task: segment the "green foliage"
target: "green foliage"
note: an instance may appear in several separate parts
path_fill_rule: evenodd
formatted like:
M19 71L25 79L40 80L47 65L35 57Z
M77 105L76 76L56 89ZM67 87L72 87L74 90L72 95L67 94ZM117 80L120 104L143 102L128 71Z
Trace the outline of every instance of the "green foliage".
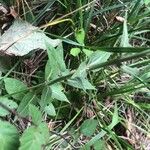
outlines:
M3 150L16 150L18 148L19 144L19 133L15 127L8 122L2 121L0 119L0 149Z
M42 114L41 113L37 107L31 104L29 106L29 116L31 117L33 124L38 125L42 122Z
M50 96L54 99L56 99L62 101L69 102L65 94L62 92L63 88L61 85L62 84L52 84L54 85L50 86L52 91L52 96Z
M8 93L9 94L15 99L21 101L25 93L26 93L27 87L24 83L16 79L12 78L8 78L4 79L5 84L5 88ZM17 94L14 94L15 93Z
M50 116L56 116L56 113L54 105L52 103L48 103L50 104L46 106L44 110L45 112L46 113Z
M78 56L81 51L80 48L72 48L70 52L70 54L76 57L77 56Z
M144 2L147 6L150 2L150 0L144 0Z
M80 44L84 45L85 33L84 29L82 28L83 29L76 30L75 35L76 39Z
M37 100L36 95L33 93L30 92L26 94L23 98L20 104L19 105L18 109L17 110L17 111L20 115L25 117L26 116L27 116L29 112L29 108L30 104L32 104L36 102Z
M52 99L51 95L52 97L52 91L50 87L48 86L44 88L42 92L41 99L39 103L40 103L40 106L42 110L50 103L51 103Z
M31 150L35 149L37 150L41 150L43 145L46 144L48 137L48 129L46 124L45 123L41 123L36 127L32 126L25 130L25 131L20 139L21 144L19 148L19 150L28 150L26 149Z
M80 129L81 133L85 135L90 137L94 134L98 123L97 120L91 119L87 119L89 120L85 120L83 124L81 125Z
M7 106L10 110L14 110L18 107L17 103L12 100L11 100L6 97L0 97L0 101L3 105ZM9 114L11 113L9 112L5 109L1 107L0 108L0 116L4 117L5 116Z
M27 0L20 3L16 0L13 1L7 0L4 5L14 5L16 13L19 13L19 19L12 20L15 12L11 12L8 17L7 23L1 23L2 33L0 40L0 114L2 121L0 121L0 149L5 150L13 149L26 150L35 149L39 150L44 149L92 149L96 150L111 149L118 149L122 150L139 148L140 149L147 149L146 141L149 136L149 123L150 71L150 46L149 33L150 13L149 0L119 1L102 1L86 0L82 1L66 0L62 1L58 0L31 1ZM132 134L132 130L140 138L136 141ZM128 142L127 138L134 142ZM4 19L2 14L0 20Z

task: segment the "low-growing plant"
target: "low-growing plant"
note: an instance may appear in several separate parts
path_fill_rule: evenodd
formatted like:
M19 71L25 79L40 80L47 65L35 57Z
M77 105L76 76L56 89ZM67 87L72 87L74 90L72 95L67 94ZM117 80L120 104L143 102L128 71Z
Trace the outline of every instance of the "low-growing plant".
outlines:
M18 0L12 1L1 1L0 11L2 11L2 16L0 20L4 20L1 25L0 54L0 137L0 149L5 150L21 150L78 149L93 150L110 149L117 149L121 150L128 149L149 149L150 123L149 107L150 93L150 61L149 34L150 4L148 0L119 1L77 0L78 1L61 0L55 0L51 1L45 0L38 1Z

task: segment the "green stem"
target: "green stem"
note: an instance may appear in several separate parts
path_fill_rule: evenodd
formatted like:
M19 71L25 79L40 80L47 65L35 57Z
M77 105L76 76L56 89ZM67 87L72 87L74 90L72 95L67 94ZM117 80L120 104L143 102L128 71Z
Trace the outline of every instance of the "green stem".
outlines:
M110 61L108 62L101 63L96 65L90 66L88 68L88 65L86 70L88 71L88 72L93 70L108 66L112 65L116 65L126 61L138 58L144 56L148 56L148 51L143 51L143 52L133 55L118 59L119 58ZM21 92L17 92L10 94L4 95L8 97L9 97L9 96L17 94L22 92L26 92L26 91L38 88L44 86L49 86L54 84L65 80L71 77L76 71L77 70L74 70L72 71L68 74L64 76L60 77L50 81L51 82L44 82L35 86L29 87L28 89L20 91Z

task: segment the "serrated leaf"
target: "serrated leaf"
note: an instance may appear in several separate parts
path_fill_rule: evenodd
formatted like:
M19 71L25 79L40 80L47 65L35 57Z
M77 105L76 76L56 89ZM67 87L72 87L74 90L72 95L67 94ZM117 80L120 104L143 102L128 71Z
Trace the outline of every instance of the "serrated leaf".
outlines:
M56 116L56 113L54 105L51 103L49 103L49 105L45 107L44 111L46 111L44 112L51 116Z
M29 116L31 116L32 121L35 125L39 125L42 121L42 115L39 109L34 105L30 104L29 107Z
M86 120L82 123L82 124L80 128L81 133L89 137L91 137L94 133L98 124L98 121L93 119L88 119Z
M18 148L19 144L19 134L17 130L14 126L7 122L1 121L0 119L0 150L16 150Z
M80 48L73 48L70 50L70 54L74 56L74 57L78 56L81 51Z
M23 56L34 50L36 50L41 49L46 50L46 46L45 42L49 44L54 47L55 47L62 41L58 40L53 40L49 38L41 31L36 27L33 26L27 22L20 19L16 19L18 20L15 20L11 27L1 36L0 41L0 52L3 53L10 55L21 56Z
M40 102L39 102L42 110L44 110L44 109L47 105L48 104L52 101L52 92L51 88L47 86L48 87L46 87L43 89L41 98Z
M0 102L6 106L10 109L13 110L17 108L18 107L17 103L13 101L8 99L7 97L0 97ZM9 112L5 109L1 107L0 108L0 116L4 117L5 116L9 114L11 113Z
M42 123L37 127L32 126L25 130L25 131L22 136L20 140L21 144L19 150L41 150L43 145L46 144L47 140L48 140L49 132L48 127L46 123Z
M26 85L22 82L19 80L12 78L7 78L5 79L4 80L5 84L5 88L8 94L12 94L14 95L11 96L15 99L20 100L23 98L26 92L20 92L28 89ZM14 94L12 93L16 93L18 94Z
M18 110L17 108L17 112L23 117L26 117L29 113L29 105L35 103L37 100L36 95L34 93L30 93L30 92L26 94L23 98L20 104L19 105Z
M82 28L78 30L76 30L75 35L76 39L80 44L84 45L85 33L84 29Z
M54 99L58 99L56 100L62 101L69 102L69 101L66 96L62 90L63 90L63 86L62 88L61 84L54 84L50 86L52 91L52 98Z

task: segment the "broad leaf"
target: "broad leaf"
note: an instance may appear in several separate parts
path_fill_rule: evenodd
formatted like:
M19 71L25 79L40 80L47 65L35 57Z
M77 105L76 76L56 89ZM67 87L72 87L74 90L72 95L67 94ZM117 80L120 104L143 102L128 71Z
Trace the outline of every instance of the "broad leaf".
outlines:
M58 99L56 100L62 101L69 102L66 96L63 91L63 86L62 88L61 84L52 84L54 85L50 86L52 91L52 98L54 99Z
M93 51L88 49L83 49L83 51L88 58L90 55L92 55Z
M59 45L57 49L53 48L50 44L49 46L46 42L47 47L47 51L49 60L48 61L46 65L45 72L45 78L47 81L52 79L56 79L58 77L64 73L62 72L66 72L66 66L64 61L63 50L62 45Z
M22 136L20 140L21 144L19 150L41 150L43 145L46 144L46 143L48 139L49 134L48 127L46 123L42 123L37 127L32 126L25 130L25 131Z
M17 103L13 101L8 99L7 97L0 97L0 102L6 106L10 109L13 110L17 108L18 107ZM5 116L9 114L11 113L9 112L5 109L1 107L0 108L0 116L4 117Z
M87 72L86 71L87 67L86 62L82 62L79 66L75 73L73 74L72 78L79 77L86 78L87 76Z
M21 56L23 56L34 50L36 50L41 49L46 50L46 46L45 42L49 44L54 47L56 47L60 42L60 40L53 40L49 38L41 31L36 27L33 26L25 21L18 19L19 20L15 20L15 21L11 27L1 36L0 41L0 52L3 53L10 55Z
M42 115L38 108L35 106L31 104L29 106L29 116L31 116L32 121L35 125L39 125L42 121Z
M107 149L104 141L102 140L98 140L100 141L95 142L93 146L94 148L94 150L106 150Z
M35 103L37 100L37 98L35 94L34 93L30 93L30 92L26 94L23 98L20 104L19 105L18 109L17 110L17 111L20 115L24 117L28 115L29 113L29 105Z
M5 88L8 93L8 94L12 95L10 94L13 94L12 97L15 99L19 100L23 100L22 99L24 96L26 92L27 91L24 91L28 89L26 85L22 82L16 79L12 78L7 78L5 79L4 80L5 84ZM14 94L12 93L16 93L17 94Z
M87 62L87 68L91 68L102 63L106 62L109 58L111 54L112 53L100 51L96 51L91 55L90 56Z
M18 148L19 144L19 134L17 130L14 126L7 122L1 121L0 119L0 150L16 150Z
M82 62L77 70L70 79L67 80L67 84L74 87L82 89L85 91L88 89L94 90L95 88L96 87L92 86L90 82L88 81L87 76L87 71L86 73L87 67L86 62Z
M91 136L93 135L95 131L98 124L98 121L93 119L88 119L86 120L82 123L82 124L80 128L81 133L85 135L90 137Z
M85 90L95 90L95 88L87 79L80 77L76 77L74 78L68 79L68 80L67 84L76 88L82 89Z
M46 113L50 116L56 116L56 113L55 108L51 102L48 106L46 106L44 110L45 110L45 114Z
M85 33L84 29L82 27L81 29L76 31L75 34L76 39L80 44L84 45Z
M80 48L73 48L70 50L70 54L74 56L74 57L78 56L81 51Z
M41 110L45 110L44 109L52 100L52 92L51 88L47 86L48 87L46 87L43 89L41 99L39 103L40 103L41 109Z

